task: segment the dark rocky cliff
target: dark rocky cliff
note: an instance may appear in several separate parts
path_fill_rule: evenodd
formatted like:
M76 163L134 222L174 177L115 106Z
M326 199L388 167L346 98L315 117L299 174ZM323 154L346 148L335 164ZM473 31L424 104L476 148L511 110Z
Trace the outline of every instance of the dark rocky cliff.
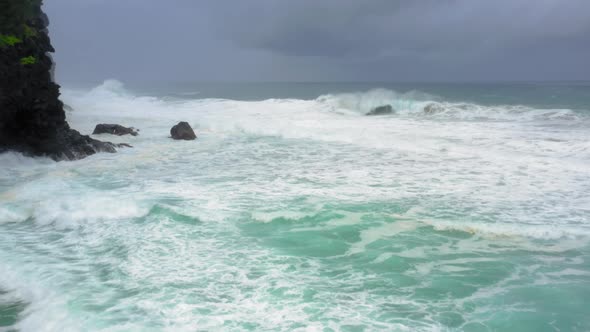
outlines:
M59 99L59 86L52 79L53 62L49 53L54 51L49 38L47 28L49 21L41 9L42 0L0 0L0 151L14 150L30 155L51 157L56 160L69 159L79 159L98 152L115 152L115 145L107 142L100 142L71 129L66 121L63 103Z

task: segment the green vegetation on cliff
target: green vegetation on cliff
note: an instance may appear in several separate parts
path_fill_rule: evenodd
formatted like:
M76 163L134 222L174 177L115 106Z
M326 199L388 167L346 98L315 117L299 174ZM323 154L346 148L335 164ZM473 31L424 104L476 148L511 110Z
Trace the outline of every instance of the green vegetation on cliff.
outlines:
M0 34L0 47L11 46L13 46L18 43L21 43L22 41L21 39L13 35L8 35Z
M27 38L36 37L38 33L36 32L38 31L26 24L23 27L24 37Z
M59 87L52 79L53 62L48 53L54 52L46 29L49 22L41 7L42 0L0 0L0 151L12 150L35 156L47 156L57 160L82 158L98 152L116 152L115 144L97 141L70 128L66 120L63 104L59 99ZM2 311L0 307L0 330L2 330Z
M29 57L24 57L20 59L20 63L23 65L31 65L36 63L37 61L37 59L33 56L27 56Z

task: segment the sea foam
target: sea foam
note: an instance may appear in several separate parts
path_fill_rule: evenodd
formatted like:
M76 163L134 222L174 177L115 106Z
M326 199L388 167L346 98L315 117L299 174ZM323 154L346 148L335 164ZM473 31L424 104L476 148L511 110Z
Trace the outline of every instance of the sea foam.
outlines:
M573 110L540 109L527 106L484 105L446 99L420 92L402 93L386 90L326 95L310 99L272 99L255 101L145 96L134 93L115 80L89 90L64 90L63 100L74 109L66 115L71 126L88 135L97 123L117 123L142 129L138 137L95 135L98 139L130 143L134 148L66 163L8 153L0 156L0 288L8 292L0 304L20 301L27 304L14 328L26 331L83 330L193 330L197 329L264 330L344 330L349 329L431 331L505 326L502 319L535 320L569 330L571 316L582 322L588 315L583 303L587 289L590 191L590 142L585 115ZM168 138L171 125L188 120L200 138L193 142L177 142ZM368 109L390 103L397 113L380 117L364 117ZM435 113L423 111L431 104L437 105ZM548 318L543 309L556 313Z

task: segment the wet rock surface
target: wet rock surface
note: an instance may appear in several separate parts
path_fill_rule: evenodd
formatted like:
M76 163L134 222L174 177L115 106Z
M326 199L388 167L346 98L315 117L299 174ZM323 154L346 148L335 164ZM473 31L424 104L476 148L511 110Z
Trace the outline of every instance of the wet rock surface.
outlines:
M192 128L187 122L179 122L179 123L171 128L170 133L171 137L176 140L193 140L197 138L197 137Z
M110 134L120 136L127 135L138 136L138 130L132 127L126 127L116 124L97 124L93 132L93 135L100 134Z
M72 159L80 159L98 152L116 152L117 145L111 143L98 141L70 128L67 122L63 104L60 100L59 86L53 81L52 72L54 64L49 53L54 52L47 32L48 18L41 10L41 1L32 2L27 10L29 14L25 21L12 26L26 26L26 32L19 35L15 31L14 42L0 44L0 152L12 150L35 156L46 156L55 160ZM12 25L4 24L8 19L0 23L0 33L7 36Z

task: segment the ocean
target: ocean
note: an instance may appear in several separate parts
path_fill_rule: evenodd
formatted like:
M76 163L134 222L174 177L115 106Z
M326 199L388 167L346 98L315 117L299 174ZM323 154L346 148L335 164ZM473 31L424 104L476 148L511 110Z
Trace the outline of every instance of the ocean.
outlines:
M63 101L73 108L66 114L71 127L89 135L97 123L116 123L141 129L138 137L97 135L98 139L134 145L115 154L98 154L79 161L61 162L9 153L0 154L0 331L536 331L590 331L590 82L462 84L316 83L178 83L136 87L111 80L92 88L63 87ZM175 141L169 138L169 129L179 121L189 121L198 135L197 141ZM382 116L364 116L374 107L391 104L396 113Z

